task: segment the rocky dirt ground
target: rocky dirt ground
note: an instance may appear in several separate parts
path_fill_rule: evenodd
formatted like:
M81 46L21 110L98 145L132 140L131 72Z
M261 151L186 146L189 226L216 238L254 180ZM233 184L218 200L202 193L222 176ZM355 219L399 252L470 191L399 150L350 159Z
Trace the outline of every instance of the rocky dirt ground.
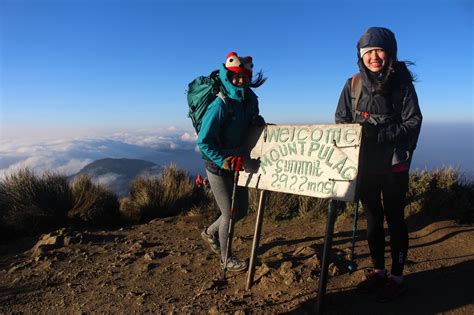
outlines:
M200 238L201 228L212 220L212 214L156 219L146 224L107 230L61 229L39 237L16 240L0 246L0 313L194 313L228 313L232 314L267 313L313 314L317 296L316 290L319 279L320 259L324 241L325 224L294 220L276 223L265 219L258 256L255 283L249 292L245 290L246 273L228 273L228 281L223 285L219 280L222 276L218 258ZM337 220L332 252L326 309L328 314L375 314L406 313L429 314L438 313L461 314L474 314L474 227L457 225L452 221L435 222L411 229L409 259L406 269L407 293L394 302L379 304L373 301L373 297L357 294L355 286L369 266L368 249L364 240L365 221L361 219L356 248L357 271L350 275L347 269L351 236L352 220ZM234 245L236 255L249 258L255 222L255 213L237 224Z

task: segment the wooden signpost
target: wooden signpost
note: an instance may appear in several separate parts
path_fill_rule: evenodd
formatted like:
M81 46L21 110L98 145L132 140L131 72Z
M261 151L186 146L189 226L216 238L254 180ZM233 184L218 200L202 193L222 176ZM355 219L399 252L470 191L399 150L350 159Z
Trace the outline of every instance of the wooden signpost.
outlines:
M260 198L253 241L246 287L248 291L253 283L255 267L255 257L262 230L266 191L272 191L323 198L328 198L332 199L329 205L323 254L321 274L319 284L317 306L318 314L323 310L326 289L329 259L329 254L332 243L337 201L345 201L354 202L356 198L356 190L362 127L358 124L330 124L326 125L269 125L253 130L249 135L247 145L249 156L245 159L244 170L240 174L238 185L261 190Z

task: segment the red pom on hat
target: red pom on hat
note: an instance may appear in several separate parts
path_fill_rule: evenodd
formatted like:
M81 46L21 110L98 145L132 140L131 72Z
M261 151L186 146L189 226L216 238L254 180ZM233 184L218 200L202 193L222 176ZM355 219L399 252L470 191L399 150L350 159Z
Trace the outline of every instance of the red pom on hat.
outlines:
M227 59L232 56L237 56L237 53L235 52L231 52L227 54L226 59Z
M228 53L226 58L225 67L230 71L236 73L242 73L250 78L252 77L252 71L253 67L252 58L251 56L243 57L239 57L236 52L232 52Z

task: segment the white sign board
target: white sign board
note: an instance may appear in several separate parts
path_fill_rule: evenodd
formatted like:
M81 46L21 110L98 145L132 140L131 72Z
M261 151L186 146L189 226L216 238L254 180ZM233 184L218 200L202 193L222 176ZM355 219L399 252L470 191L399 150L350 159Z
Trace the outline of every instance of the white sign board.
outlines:
M240 172L239 185L259 189L324 198L328 198L346 201L354 201L355 197L361 139L361 126L357 124L328 124L326 125L269 125L251 131L247 144L250 155L245 161L244 166L245 170Z

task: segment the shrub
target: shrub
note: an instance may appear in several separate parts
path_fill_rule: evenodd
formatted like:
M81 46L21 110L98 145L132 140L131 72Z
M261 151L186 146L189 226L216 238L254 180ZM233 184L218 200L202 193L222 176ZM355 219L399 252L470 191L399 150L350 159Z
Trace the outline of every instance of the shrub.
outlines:
M69 211L68 216L83 221L94 224L115 224L119 216L119 203L116 195L112 192L98 185L93 184L90 177L84 174L75 179L72 185L72 189L74 204L73 208Z
M0 205L2 210L0 210L1 225L7 230L17 235L37 233L53 227L61 226L66 220L67 211L72 207L72 194L66 177L46 172L40 177L30 170L26 168L18 171L6 177L0 186Z
M193 199L193 205L189 208L185 209L189 212L186 214L190 216L205 215L220 215L220 211L216 201L211 191L207 192L201 188L195 187L193 194L192 201Z
M299 208L299 217L305 220L317 220L326 219L328 211L329 199L324 199L305 196L298 196Z
M436 219L455 219L459 222L471 224L474 220L474 184L462 178L459 172L452 168L443 168L433 171L426 171L411 173L409 179L409 190L407 194L407 202L406 213L407 217L416 218L422 217ZM273 192L269 192L270 197L266 203L265 212L266 216L279 220L293 218L297 216L306 220L318 220L327 218L329 199L323 199L304 196L299 196ZM338 211L339 217L353 217L355 203L346 202L344 208ZM249 196L251 210L255 211L258 207L259 191L252 189ZM364 207L359 206L359 215L364 217L365 213Z
M431 217L457 219L461 221L472 221L472 217L474 212L472 200L474 200L474 188L472 183L467 182L462 179L459 171L452 168L443 168L430 172L426 171L416 172L410 175L409 188L407 195L407 212L408 216L415 216L426 215Z
M157 177L141 178L137 178L132 182L130 190L130 198L122 204L121 213L124 218L131 217L135 218L139 215L142 220L146 220L158 217L166 217L178 214L185 210L191 209L199 199L200 193L194 189L194 184L190 179L187 173L179 169L174 165L170 165L164 169L161 175Z
M264 213L265 217L268 217L275 221L279 221L293 218L298 215L298 196L290 194L268 191L267 196L265 203ZM249 206L251 211L257 211L260 195L260 190L254 189L249 189Z
M7 194L5 184L2 182L0 182L0 238L4 238L10 234L11 234L5 223L5 218L7 211Z
M137 203L133 202L130 198L126 197L120 200L120 216L123 221L133 223L139 223L141 219L141 210L138 206Z

